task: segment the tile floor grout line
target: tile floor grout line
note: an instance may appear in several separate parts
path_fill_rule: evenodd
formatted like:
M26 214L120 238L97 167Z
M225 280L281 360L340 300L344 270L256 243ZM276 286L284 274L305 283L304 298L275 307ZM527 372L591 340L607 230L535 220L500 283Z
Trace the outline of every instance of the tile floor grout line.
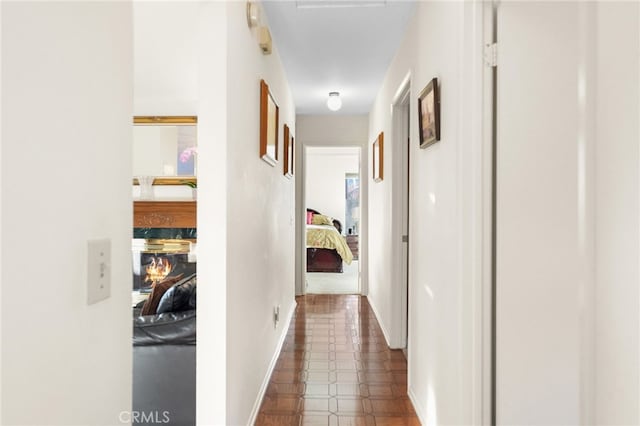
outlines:
M355 425L373 426L392 425L420 425L407 394L406 361L400 350L392 350L387 347L381 330L366 298L355 295L305 295L297 298L298 304L255 424L260 426L283 425L323 425L332 426Z

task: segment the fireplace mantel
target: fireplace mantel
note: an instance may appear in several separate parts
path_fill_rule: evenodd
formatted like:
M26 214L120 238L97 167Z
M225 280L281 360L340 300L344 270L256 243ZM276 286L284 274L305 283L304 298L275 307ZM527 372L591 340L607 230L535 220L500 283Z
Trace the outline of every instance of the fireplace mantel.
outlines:
M133 227L140 228L197 228L196 220L197 202L193 200L146 200L144 201L134 201Z

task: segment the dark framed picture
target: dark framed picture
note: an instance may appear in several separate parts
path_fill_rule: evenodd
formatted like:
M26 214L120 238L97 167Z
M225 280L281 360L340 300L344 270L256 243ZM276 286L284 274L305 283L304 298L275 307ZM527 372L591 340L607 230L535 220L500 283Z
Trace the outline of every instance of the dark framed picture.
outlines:
M278 130L279 108L272 95L266 82L261 79L260 88L260 156L264 161L273 166L277 163L278 157Z
M418 100L419 126L420 148L424 148L440 140L440 102L437 78L433 78L427 85L420 94Z
M283 175L289 178L292 177L294 173L293 169L294 165L294 138L290 135L290 131L289 127L285 123L283 137L284 135L284 148Z
M378 137L373 143L373 178L375 182L379 182L383 180L384 160L384 139L383 132L381 132Z

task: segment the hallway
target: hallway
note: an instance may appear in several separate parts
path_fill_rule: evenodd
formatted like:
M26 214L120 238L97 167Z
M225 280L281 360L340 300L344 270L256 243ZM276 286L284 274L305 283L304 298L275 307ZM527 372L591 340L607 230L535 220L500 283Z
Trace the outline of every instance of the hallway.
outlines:
M260 426L273 425L324 425L333 426L356 425L376 426L387 425L420 425L407 394L407 363L401 351L389 349L373 312L366 298L355 295L308 295L296 298L297 307L255 424Z

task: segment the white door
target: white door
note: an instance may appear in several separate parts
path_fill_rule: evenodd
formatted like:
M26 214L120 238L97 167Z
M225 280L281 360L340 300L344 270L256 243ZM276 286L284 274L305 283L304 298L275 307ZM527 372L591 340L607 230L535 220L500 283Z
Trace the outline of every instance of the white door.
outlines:
M498 42L496 258L496 411L498 425L527 424L545 425L556 424L640 424L640 285L640 200L640 147L640 5L636 2L499 2L497 24Z
M501 2L498 8L497 30L498 38L496 262L496 413L498 425L529 424L541 425L560 424L580 424L581 348L580 293L583 276L581 250L584 246L582 183L584 159L581 155L586 136L580 129L585 127L582 91L589 78L588 68L582 47L586 36L581 7L578 2Z

